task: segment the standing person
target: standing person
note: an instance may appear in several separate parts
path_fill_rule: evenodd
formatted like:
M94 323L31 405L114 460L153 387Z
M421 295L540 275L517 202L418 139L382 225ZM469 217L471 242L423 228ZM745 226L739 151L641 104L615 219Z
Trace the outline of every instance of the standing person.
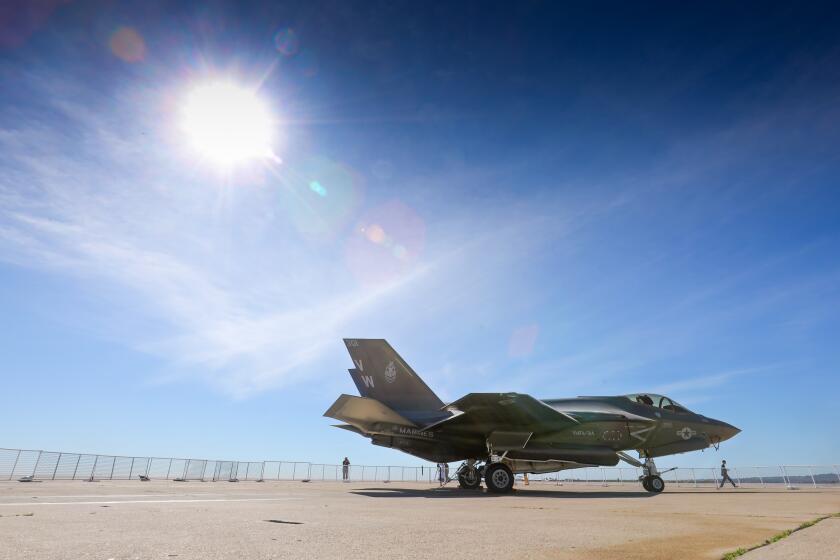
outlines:
M438 480L441 486L444 484L445 480L444 467L443 463L438 463L437 466L437 472Z
M343 481L348 483L349 479L349 474L350 462L348 458L349 457L345 457L342 463L342 467Z
M719 488L723 487L726 481L729 481L733 487L737 488L738 487L728 474L728 470L726 466L726 462L724 459L721 464L720 475L721 473L721 480Z

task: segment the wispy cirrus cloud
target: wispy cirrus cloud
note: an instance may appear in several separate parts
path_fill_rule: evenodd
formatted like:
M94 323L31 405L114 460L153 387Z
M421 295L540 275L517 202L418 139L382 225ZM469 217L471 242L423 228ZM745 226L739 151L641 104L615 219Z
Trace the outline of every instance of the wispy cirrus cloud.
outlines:
M63 84L33 74L25 85L48 99L47 115L36 119L8 114L0 138L4 175L0 183L0 260L82 279L86 289L101 293L110 312L101 317L100 334L164 358L173 366L166 377L195 376L233 395L244 396L283 385L297 378L356 323L369 327L372 318L387 314L393 323L413 314L396 298L407 289L444 304L430 293L445 285L450 298L457 299L459 291L476 289L463 284L463 277L503 269L561 224L548 224L526 208L512 214L502 205L486 205L480 220L457 219L443 211L427 223L446 243L430 241L422 257L374 283L357 281L348 267L348 240L361 235L355 222L365 215L362 207L320 209L315 205L295 206L300 196L283 178L295 169L220 180L179 156L166 124L167 113L153 110L162 94L148 90L117 92L108 97L70 87L63 94L47 95L45 88L61 94ZM362 265L393 269L379 253ZM324 239L324 224L332 229Z

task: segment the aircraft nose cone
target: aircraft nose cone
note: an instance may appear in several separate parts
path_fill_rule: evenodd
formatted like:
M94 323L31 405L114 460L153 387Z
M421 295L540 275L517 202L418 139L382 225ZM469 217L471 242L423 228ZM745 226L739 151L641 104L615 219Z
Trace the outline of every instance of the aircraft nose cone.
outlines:
M738 434L741 430L725 422L718 421L718 430L721 441L727 440L733 437Z

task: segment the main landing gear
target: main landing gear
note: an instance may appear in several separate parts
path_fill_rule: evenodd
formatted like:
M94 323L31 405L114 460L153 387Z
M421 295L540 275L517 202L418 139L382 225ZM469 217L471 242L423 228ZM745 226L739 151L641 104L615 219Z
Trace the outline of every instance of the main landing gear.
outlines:
M661 478L653 460L654 459L647 457L642 467L643 475L640 479L645 490L652 493L659 493L663 491L665 487L665 484L662 478Z
M510 492L514 484L514 475L511 469L505 464L501 462L488 463L477 468L474 460L470 460L461 465L457 473L459 485L462 489L473 490L480 488L481 479L484 479L488 492L501 494Z
M461 466L458 471L458 478L459 486L463 489L474 490L480 488L481 474L479 469L475 467L475 461L469 461Z
M495 493L507 493L512 490L514 482L514 477L513 473L509 467L503 463L498 462L487 465L484 470L484 476L485 482L488 492Z

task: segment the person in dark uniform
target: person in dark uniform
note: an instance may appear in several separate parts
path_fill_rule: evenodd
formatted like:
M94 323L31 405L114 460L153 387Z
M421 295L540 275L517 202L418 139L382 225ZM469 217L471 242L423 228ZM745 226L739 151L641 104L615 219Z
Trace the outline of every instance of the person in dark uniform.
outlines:
M726 462L724 459L721 464L721 470L720 472L721 476L721 480L719 488L723 487L726 481L729 481L733 487L737 488L738 487L728 474L728 470L726 466Z
M349 474L350 462L348 458L349 457L345 457L342 463L342 467L343 481L347 482L348 480L349 482Z

